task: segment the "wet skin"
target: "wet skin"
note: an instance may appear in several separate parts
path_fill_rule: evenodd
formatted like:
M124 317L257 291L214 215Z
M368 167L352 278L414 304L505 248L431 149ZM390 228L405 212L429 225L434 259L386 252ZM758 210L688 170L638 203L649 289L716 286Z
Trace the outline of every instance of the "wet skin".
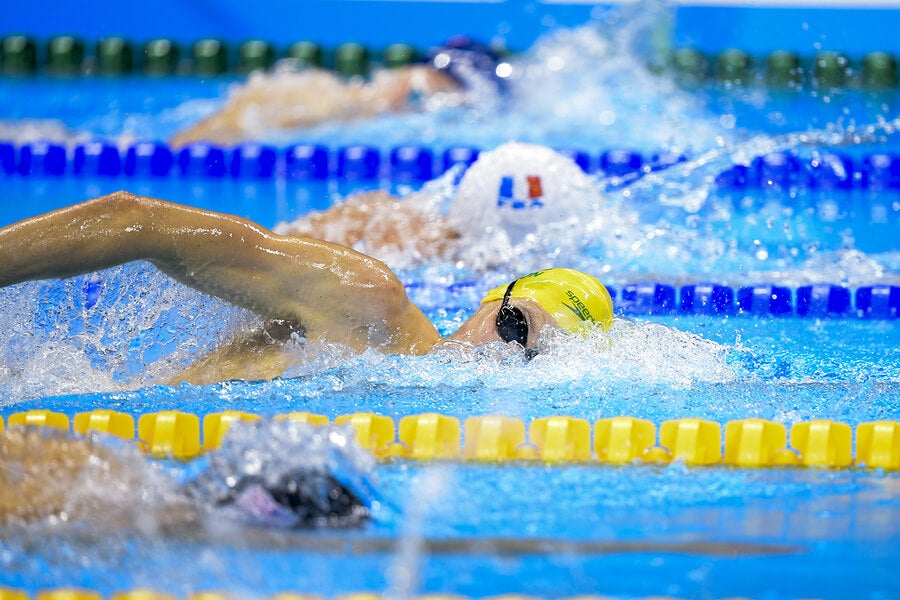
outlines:
M496 324L497 315L502 303L501 299L481 304L474 314L452 334L448 336L447 341L456 341L478 346L493 342L502 342L498 332ZM528 326L528 336L526 348L535 348L541 333L545 327L558 327L554 319L536 302L527 298L511 298L508 303L511 307L519 308L525 316Z
M309 69L297 72L288 71L252 76L244 84L233 88L224 104L216 113L176 134L171 141L172 146L178 148L194 142L206 142L231 145L247 140L258 139L262 132L313 126L321 123L359 119L408 109L413 98L441 94L444 103L457 104L462 101L460 86L446 74L421 65L378 71L368 80L356 78L348 80L328 71Z
M146 260L179 282L252 311L272 321L272 325L229 342L193 364L172 380L178 382L206 383L231 379L256 379L277 377L296 359L269 329L284 338L297 331L311 342L325 341L345 344L359 351L369 348L388 353L425 354L443 341L433 324L408 298L403 285L384 263L339 244L298 236L281 236L243 218L185 206L125 192L118 192L13 224L0 231L0 288L29 280L74 276L137 260ZM482 304L472 317L447 339L477 345L500 340L495 323L500 301ZM529 324L528 347L536 343L535 333L554 320L535 303L526 299L513 299L512 304L523 311Z

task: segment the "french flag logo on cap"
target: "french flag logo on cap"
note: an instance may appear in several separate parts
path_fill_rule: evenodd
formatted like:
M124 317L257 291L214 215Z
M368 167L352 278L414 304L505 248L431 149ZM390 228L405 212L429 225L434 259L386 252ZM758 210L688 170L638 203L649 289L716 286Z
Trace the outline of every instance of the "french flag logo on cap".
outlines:
M524 197L516 195L515 190L515 179L511 176L503 176L500 181L497 200L497 204L498 208L510 207L514 210L523 210L543 207L543 189L540 176L534 175L529 175L525 177L527 193Z

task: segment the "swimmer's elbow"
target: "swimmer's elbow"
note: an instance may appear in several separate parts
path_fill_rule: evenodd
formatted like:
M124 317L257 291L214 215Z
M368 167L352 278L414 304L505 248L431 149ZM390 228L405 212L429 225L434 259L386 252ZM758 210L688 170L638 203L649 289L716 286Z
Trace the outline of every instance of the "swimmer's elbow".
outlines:
M156 234L159 223L165 219L165 207L168 203L163 201L135 194L126 190L120 190L97 198L91 202L102 207L98 213L85 215L89 218L104 222L109 236L128 243L119 247L134 259L154 259L157 253L156 247L162 245Z
M111 205L117 207L121 205L125 205L140 201L141 197L127 190L117 190L117 191L98 197L96 201L107 205Z
M106 212L123 226L141 227L151 222L152 218L151 214L154 201L149 198L137 195L126 190L120 190L98 198L93 201L103 205Z
M138 195L126 190L119 190L99 197L92 201L103 204L110 214L134 220L139 219L147 218L151 209L162 201Z

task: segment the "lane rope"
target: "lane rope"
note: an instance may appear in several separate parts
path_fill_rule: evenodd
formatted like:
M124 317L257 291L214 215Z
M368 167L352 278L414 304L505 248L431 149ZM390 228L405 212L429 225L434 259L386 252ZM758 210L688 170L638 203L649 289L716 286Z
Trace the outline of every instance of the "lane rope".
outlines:
M351 426L360 445L383 460L442 460L495 463L514 461L540 461L553 464L594 462L611 465L681 462L691 466L729 466L745 468L789 467L858 468L900 470L900 422L888 420L861 423L854 429L847 423L824 419L798 422L791 425L755 418L730 421L723 425L714 421L690 417L664 421L658 426L649 420L628 416L601 418L592 423L585 419L562 415L537 418L527 423L517 418L499 415L468 417L462 423L457 417L435 413L408 415L396 422L389 416L367 412L339 415L331 422L327 416L302 411L273 416L316 426ZM262 415L231 410L200 415L175 409L137 415L106 409L76 413L71 420L67 414L41 409L9 414L5 422L6 427L31 426L52 427L81 434L100 433L136 441L149 456L188 460L219 447L230 425L237 421L258 421Z
M634 316L649 315L710 315L714 316L830 318L895 319L900 315L900 285L881 283L860 286L854 289L843 285L820 283L792 287L766 283L739 285L735 286L713 282L698 282L677 286L663 282L645 281L625 284L621 286L607 285L617 314ZM443 303L440 308L447 308L446 296L473 295L474 301L481 297L477 292L484 286L479 281L462 281L447 285L418 282L407 282L406 289L411 296L427 299L439 298Z
M102 138L70 145L44 140L21 144L0 140L0 175L31 177L58 177L62 176L148 178L173 177L264 181L276 179L309 182L337 180L361 183L389 182L397 184L422 184L458 166L465 168L477 160L481 149L469 146L437 147L402 145L384 149L364 144L351 144L334 148L319 144L300 143L281 148L253 142L229 147L199 141L177 149L157 141L138 141L124 148ZM716 175L718 189L737 191L819 191L833 193L864 191L879 193L900 190L900 155L889 152L874 152L855 158L839 152L825 151L806 156L793 151L780 151L758 156L747 165L735 165ZM660 171L687 160L688 156L661 151L644 154L625 148L612 148L596 152L573 148L557 148L559 152L569 157L587 173L601 177L612 189L630 183L650 173Z

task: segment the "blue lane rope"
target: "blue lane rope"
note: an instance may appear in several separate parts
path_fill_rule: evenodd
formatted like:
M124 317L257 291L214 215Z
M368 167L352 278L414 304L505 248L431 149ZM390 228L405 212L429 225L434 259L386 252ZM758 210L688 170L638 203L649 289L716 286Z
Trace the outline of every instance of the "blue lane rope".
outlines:
M900 317L900 285L878 284L861 286L853 290L845 286L827 283L805 285L794 288L770 284L732 286L708 282L692 283L680 286L657 282L628 283L620 287L606 286L614 301L616 313L629 316L662 315L762 316L771 317L892 319ZM480 285L476 282L460 282L447 287L436 284L437 288L452 294L462 291L477 292ZM423 293L423 288L429 288L430 284L410 283L406 288L413 294Z
M678 290L672 285L651 282L625 285L615 298L617 311L632 315L663 314L744 315L799 317L805 318L854 317L866 319L896 319L900 310L900 286L881 284L860 286L853 292L847 287L825 283L800 286L796 288L765 284L735 287L710 283L698 283L681 286Z
M334 178L364 182L388 178L393 182L421 183L457 165L468 166L478 158L478 148L452 147L438 153L426 147L401 146L390 149L385 158L379 149L362 145L346 146L333 150L321 145L298 144L281 150L261 144L245 144L229 149L203 143L190 145L176 152L159 142L137 142L123 151L108 143L93 141L77 145L71 153L62 145L49 142L34 142L20 146L0 142L0 172L12 176L85 176L166 177L176 175L186 177L266 179L281 176L306 182ZM900 311L900 286L882 284L864 285L853 291L844 286L827 283L790 288L763 284L734 287L712 283L693 283L679 287L657 281L625 284L616 298L618 313L633 315L660 314L703 314L720 315L743 314L812 317L857 316L861 318L895 319ZM833 154L818 155L807 163L790 153L777 153L757 158L750 166L736 166L720 176L720 185L733 188L806 185L814 189L845 190L862 188L877 191L900 189L900 156L881 153L868 155L855 165L849 157ZM563 151L587 171L620 178L666 168L686 159L682 155L658 154L648 157L626 150L607 150L594 158L584 151Z
M301 181L321 181L333 179L367 182L383 180L412 184L425 182L458 165L468 166L477 160L479 148L459 146L438 150L422 146L404 145L385 150L365 145L351 145L334 148L313 144L299 144L281 148L255 143L247 143L230 148L204 143L195 143L176 150L160 142L138 142L124 149L99 140L82 143L70 149L60 143L40 141L18 145L0 140L0 174L42 177L82 176L91 177L162 177L260 179L283 178ZM866 190L877 192L900 189L900 155L882 152L868 154L855 160L846 155L833 152L817 153L807 159L789 151L771 153L757 158L748 165L735 165L721 172L715 181L723 189L748 190L752 189L849 191ZM631 181L648 173L668 168L687 159L685 155L662 152L645 155L631 150L614 148L595 154L577 149L559 149L586 172L617 181Z
M900 317L900 285L879 283L852 288L832 283L820 283L791 287L765 283L733 286L712 282L689 283L678 287L669 283L648 281L606 287L613 298L616 314L628 316L664 315L748 316L798 318L854 318L870 320L892 320ZM462 299L460 306L467 306L473 299L477 300L485 289L483 283L478 281L463 281L447 285L409 280L405 286L412 298L438 298L443 308L454 305L453 296ZM89 309L96 305L103 285L101 280L90 278L82 287L84 306ZM427 307L429 301L419 302Z
M868 320L892 320L900 317L900 285L877 283L854 288L827 282L791 287L768 283L730 285L708 281L676 285L655 281L645 281L606 286L613 299L616 313L623 316L676 315L795 318L854 318ZM438 307L453 311L468 308L481 297L486 289L484 281L466 280L448 285L421 281L405 281L405 287L411 298L427 310ZM92 274L85 278L80 290L83 308L90 310L98 304L105 283ZM52 297L49 302L57 302L60 298Z

